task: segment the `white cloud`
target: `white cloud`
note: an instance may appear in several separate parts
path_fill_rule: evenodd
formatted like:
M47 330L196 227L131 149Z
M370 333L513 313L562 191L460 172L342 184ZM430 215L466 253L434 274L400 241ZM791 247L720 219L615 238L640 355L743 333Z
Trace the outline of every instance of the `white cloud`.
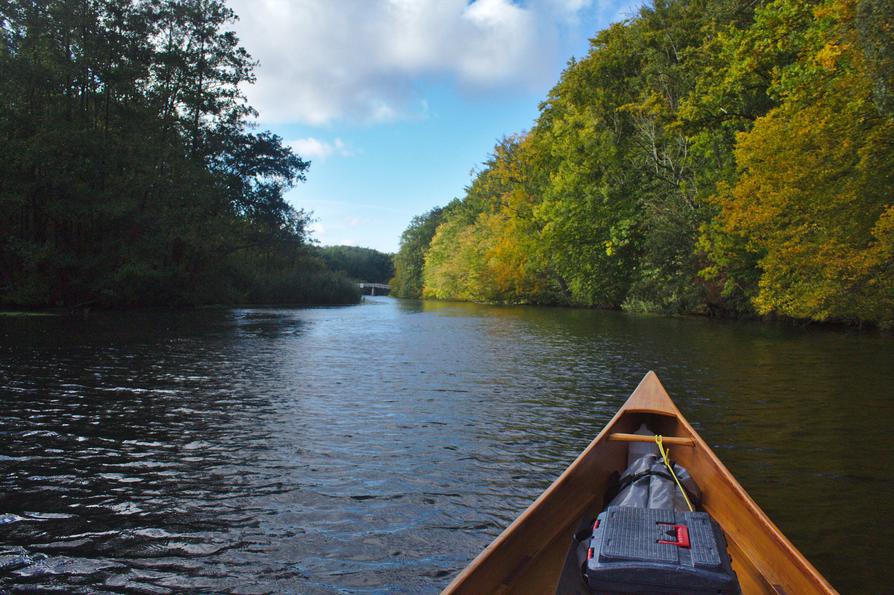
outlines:
M553 7L562 13L566 18L569 17L574 18L579 12L589 7L593 4L592 0L543 0L546 4Z
M324 159L330 156L335 155L345 157L353 156L354 152L339 138L335 138L333 142L328 142L312 137L305 138L289 141L288 145L293 149L296 154L305 159Z
M325 239L327 235L327 228L322 223L317 220L313 220L308 228L308 230L313 238L321 242L321 243L325 243Z
M314 221L309 228L311 235L322 245L345 245L356 246L361 245L355 234L359 231L363 232L363 227L368 226L375 227L377 221L364 219L357 217L350 216L346 217L337 217L332 217L333 223L324 225L318 221Z
M422 105L415 82L424 77L446 77L470 89L529 88L550 83L562 27L591 5L592 0L529 0L524 4L503 0L229 0L241 20L235 26L243 44L260 63L257 84L247 89L250 102L260 111L262 121L323 125L343 118L358 121L385 121L413 114Z

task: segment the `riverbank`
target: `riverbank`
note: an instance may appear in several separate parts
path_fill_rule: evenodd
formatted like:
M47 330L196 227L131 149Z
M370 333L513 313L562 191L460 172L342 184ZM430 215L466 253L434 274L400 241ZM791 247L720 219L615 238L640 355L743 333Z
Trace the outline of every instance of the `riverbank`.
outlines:
M221 263L210 273L197 278L172 274L152 279L133 280L131 284L115 283L99 280L95 285L83 280L67 280L55 285L48 279L34 277L30 279L32 285L44 285L43 291L36 292L25 286L8 288L0 296L0 307L12 310L66 310L140 308L188 308L221 304L237 307L252 304L342 305L360 303L361 292L355 283L342 272L329 270L320 259L312 255L304 255L300 265L266 271L262 268L256 270L243 263Z
M14 309L0 310L0 317L16 318L69 316L77 316L86 315L92 312L134 312L151 313L205 311L226 311L236 309L288 309L340 307L354 306L360 304L363 298L362 294L356 301L336 302L316 302L304 303L300 302L240 303L226 303L195 305L150 306L129 305L125 306L97 306L89 305L70 308L56 307L25 309Z
M732 312L721 309L697 312L669 313L645 309L626 309L622 307L601 307L570 303L492 302L479 302L468 300L458 300L427 298L423 301L451 304L472 304L484 306L510 307L550 308L623 313L629 315L662 318L685 318L748 322L794 328L821 328L844 331L876 331L884 333L894 333L894 323L880 323L861 321L829 320L818 321L811 319L790 317L776 313L761 315L751 312ZM398 299L419 300L422 298L402 298L398 296L391 296Z

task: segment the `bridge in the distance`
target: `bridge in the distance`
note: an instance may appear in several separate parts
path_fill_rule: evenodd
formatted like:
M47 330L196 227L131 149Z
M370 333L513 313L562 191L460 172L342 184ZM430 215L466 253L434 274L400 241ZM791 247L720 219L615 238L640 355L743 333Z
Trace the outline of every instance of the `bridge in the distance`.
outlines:
M388 284L374 283L361 282L357 284L363 294L372 296L379 295L388 295L390 291L390 287Z

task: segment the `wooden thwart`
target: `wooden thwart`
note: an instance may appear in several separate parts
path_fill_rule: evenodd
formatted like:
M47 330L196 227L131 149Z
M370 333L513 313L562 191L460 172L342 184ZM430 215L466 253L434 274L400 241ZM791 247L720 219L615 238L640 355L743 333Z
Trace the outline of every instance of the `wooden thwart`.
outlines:
M607 436L608 440L612 441L627 442L644 442L655 443L655 436L627 433L615 432ZM663 436L662 439L663 444L670 445L688 446L691 447L696 444L691 438Z

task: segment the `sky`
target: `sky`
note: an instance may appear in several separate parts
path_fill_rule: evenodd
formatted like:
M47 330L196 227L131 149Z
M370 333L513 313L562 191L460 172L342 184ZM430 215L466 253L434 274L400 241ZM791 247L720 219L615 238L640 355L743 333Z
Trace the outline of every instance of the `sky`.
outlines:
M249 103L259 111L258 125L281 136L302 158L312 162L306 180L286 195L292 205L313 212L312 234L321 245L357 245L392 253L398 250L400 235L413 217L462 196L475 168L485 161L499 138L531 128L539 106L571 57L585 56L594 33L612 23L634 15L643 0L228 0L239 18L234 27L243 45L258 62L255 83L245 89Z

